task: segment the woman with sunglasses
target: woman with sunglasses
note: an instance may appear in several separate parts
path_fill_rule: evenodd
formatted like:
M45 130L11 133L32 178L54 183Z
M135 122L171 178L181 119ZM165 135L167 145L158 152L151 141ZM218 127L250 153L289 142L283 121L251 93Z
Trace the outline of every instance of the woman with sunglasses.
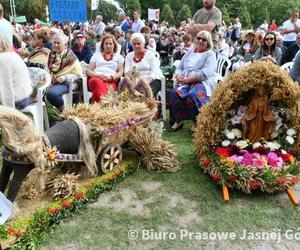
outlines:
M259 47L254 55L254 60L269 61L270 61L276 64L280 64L281 59L282 55L281 51L276 45L276 37L275 33L271 32L267 32L264 37L263 40L262 45Z
M216 83L216 68L217 64L216 59L216 54L212 51L213 45L211 36L209 32L203 30L198 33L194 41L194 48L185 53L175 73L175 78L177 82L177 86L172 90L170 99L171 103L171 107L170 114L173 125L171 128L172 132L182 128L184 120L192 120L193 122L192 131L194 131L196 118L199 113L199 109L208 102Z
M88 81L88 86L92 94L92 102L100 102L101 98L107 94L109 86L110 87L116 90L117 86L117 81L122 77L123 73L123 68L124 60L123 56L117 53L118 48L117 43L115 37L111 34L106 34L101 38L100 52L95 52L91 60L86 73L90 77Z

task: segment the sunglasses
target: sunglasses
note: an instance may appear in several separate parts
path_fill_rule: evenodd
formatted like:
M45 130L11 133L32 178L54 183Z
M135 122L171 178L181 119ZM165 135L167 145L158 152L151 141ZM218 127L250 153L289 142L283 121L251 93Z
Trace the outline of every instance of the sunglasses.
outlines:
M265 41L273 41L275 39L273 38L265 38Z
M77 36L76 39L83 39L85 37L83 36Z
M199 42L200 40L204 42L206 42L208 41L204 38L200 37L196 37L196 38Z

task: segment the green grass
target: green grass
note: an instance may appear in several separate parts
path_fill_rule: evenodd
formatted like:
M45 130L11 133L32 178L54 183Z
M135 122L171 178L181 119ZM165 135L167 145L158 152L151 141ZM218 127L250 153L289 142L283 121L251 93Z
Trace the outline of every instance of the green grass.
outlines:
M179 230L185 228L190 232L234 232L240 235L244 229L252 231L269 231L280 228L283 232L288 229L297 229L299 225L299 210L294 208L285 194L277 194L273 195L258 193L248 195L236 190L230 191L230 200L228 204L224 204L220 186L211 180L201 169L198 164L192 139L188 132L190 123L185 128L175 133L166 132L164 138L177 145L178 158L181 162L181 170L175 173L165 173L147 172L144 168L140 168L135 174L131 175L123 182L117 185L115 189L109 193L101 194L96 207L90 207L82 213L73 217L57 226L41 243L41 249L183 249L203 249L207 247L213 249L219 248L228 249L231 244L238 248L248 248L250 243L240 240L221 242L213 242L197 240L180 239L174 240L142 240L139 236L138 240L129 240L127 231L134 229L140 232L144 229L152 229L157 232L162 231L176 232L178 238ZM131 190L135 195L135 201L128 202L134 207L143 204L145 213L141 214L128 211L133 207L126 207L120 211L116 211L109 206L113 204L120 204L131 197L124 197L119 193L124 190ZM179 227L178 219L195 212L200 220L190 219L185 226ZM148 192L143 189L144 182L160 183L160 187L152 192ZM111 199L107 206L100 206L105 197L111 195ZM176 204L169 200L174 197L178 197L182 200Z

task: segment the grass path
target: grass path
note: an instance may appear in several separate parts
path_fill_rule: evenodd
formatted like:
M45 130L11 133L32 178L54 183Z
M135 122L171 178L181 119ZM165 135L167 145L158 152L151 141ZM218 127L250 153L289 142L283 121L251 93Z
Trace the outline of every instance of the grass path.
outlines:
M62 223L42 242L40 249L192 249L300 249L300 231L296 231L300 225L299 209L293 207L285 193L271 195L260 193L248 195L238 191L230 191L230 203L224 204L222 198L221 188L206 175L202 171L198 165L193 145L187 129L173 133L165 133L165 138L177 145L177 149L182 168L177 173L160 173L148 172L142 168L118 185L113 191L101 194L97 202L89 205L88 209L81 214L77 215ZM274 230L274 240L241 240L244 230L251 232L264 231L270 234ZM201 240L197 237L204 236L204 232L224 233L229 232L236 235L237 239L233 240ZM282 234L280 239L278 235L279 229L284 235L286 230L290 230L288 236L298 236L298 240L287 240ZM136 230L138 234L135 240L129 239L128 234L129 230ZM299 184L296 188L296 195L300 198ZM186 236L186 232L197 233ZM170 234L164 235L163 231ZM280 240L279 245L275 242Z

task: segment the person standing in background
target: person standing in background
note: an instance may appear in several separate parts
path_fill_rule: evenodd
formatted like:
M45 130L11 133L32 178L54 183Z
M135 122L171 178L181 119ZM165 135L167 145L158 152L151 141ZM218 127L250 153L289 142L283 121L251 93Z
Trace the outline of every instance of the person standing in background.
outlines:
M296 43L296 36L300 31L300 26L299 11L293 11L291 15L291 18L283 23L284 45L283 43L283 45L287 48L291 45Z
M2 5L0 2L0 33L1 33L5 34L11 44L13 44L13 28L10 22L5 19L4 16L4 10Z
M136 33L140 32L142 27L146 26L145 25L143 21L142 21L140 17L141 15L140 11L136 10L133 15L133 20L134 20L132 24L131 29Z
M103 17L101 15L97 15L95 21L96 25L95 26L95 32L97 36L98 34L102 36L106 26L103 22Z
M192 21L188 24L186 29L188 33L189 33L194 36L200 31L205 30L210 32L212 36L213 43L213 47L214 51L217 51L218 47L218 30L220 26L222 23L222 13L215 5L216 0L203 0L203 6L205 7L197 11L193 17Z

